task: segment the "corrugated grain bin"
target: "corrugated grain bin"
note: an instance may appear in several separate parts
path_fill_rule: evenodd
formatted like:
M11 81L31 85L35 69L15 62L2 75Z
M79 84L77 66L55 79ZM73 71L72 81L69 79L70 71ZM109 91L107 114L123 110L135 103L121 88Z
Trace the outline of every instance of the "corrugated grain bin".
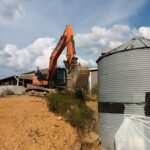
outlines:
M150 75L150 40L142 37L138 37L140 38L135 38L128 42L110 51L104 55L100 56L97 62L98 66L98 70L99 96L98 95L99 103L99 133L102 139L102 145L103 149L114 150L114 137L117 131L122 123L124 119L124 114L133 114L137 115L150 116Z

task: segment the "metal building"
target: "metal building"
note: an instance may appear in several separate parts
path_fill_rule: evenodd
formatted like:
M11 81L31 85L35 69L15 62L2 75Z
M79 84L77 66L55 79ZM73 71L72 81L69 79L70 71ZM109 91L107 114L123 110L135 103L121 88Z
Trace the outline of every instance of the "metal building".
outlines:
M0 80L0 86L13 85L15 85L27 87L28 84L32 84L32 78L35 73L34 69L33 71L28 72L19 74L12 76L1 79ZM44 74L46 74L48 71L47 67L46 69L39 70Z
M150 40L142 37L138 37L133 39L125 44L118 47L99 57L97 61L98 67L98 72L99 94L99 119L100 125L99 130L102 141L102 148L108 150L114 150L114 137L116 133L124 119L124 114L133 114L146 116L150 116Z

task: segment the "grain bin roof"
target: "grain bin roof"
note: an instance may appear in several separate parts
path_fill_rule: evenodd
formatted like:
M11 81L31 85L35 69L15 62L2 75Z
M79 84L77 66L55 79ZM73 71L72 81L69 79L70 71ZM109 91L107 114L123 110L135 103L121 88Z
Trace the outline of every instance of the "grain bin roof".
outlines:
M105 57L114 53L116 53L124 51L132 50L137 49L141 49L150 48L150 39L147 39L143 37L138 37L134 38L128 42L117 47L111 50L107 53L99 57L97 61L96 61L98 64L98 61Z

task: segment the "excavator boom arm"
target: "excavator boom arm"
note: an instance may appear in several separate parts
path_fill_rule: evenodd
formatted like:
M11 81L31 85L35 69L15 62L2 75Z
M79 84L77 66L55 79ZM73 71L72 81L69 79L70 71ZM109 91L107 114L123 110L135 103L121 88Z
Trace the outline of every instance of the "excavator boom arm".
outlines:
M57 46L56 46L51 54L49 63L48 76L48 80L53 81L55 76L56 67L57 65L57 61L62 52L67 45L67 67L68 65L67 69L69 70L73 64L75 58L74 54L75 54L74 42L73 37L73 30L71 26L70 25L66 25L66 26L65 30L58 43Z

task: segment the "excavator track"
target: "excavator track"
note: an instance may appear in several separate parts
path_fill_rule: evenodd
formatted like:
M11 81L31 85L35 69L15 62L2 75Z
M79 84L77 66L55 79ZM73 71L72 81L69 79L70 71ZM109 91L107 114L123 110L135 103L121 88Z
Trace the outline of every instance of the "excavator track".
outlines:
M52 93L56 93L57 91L57 89L50 88L46 88L39 86L37 86L30 84L27 85L26 94L32 96L43 97L44 98L48 96L48 94Z

